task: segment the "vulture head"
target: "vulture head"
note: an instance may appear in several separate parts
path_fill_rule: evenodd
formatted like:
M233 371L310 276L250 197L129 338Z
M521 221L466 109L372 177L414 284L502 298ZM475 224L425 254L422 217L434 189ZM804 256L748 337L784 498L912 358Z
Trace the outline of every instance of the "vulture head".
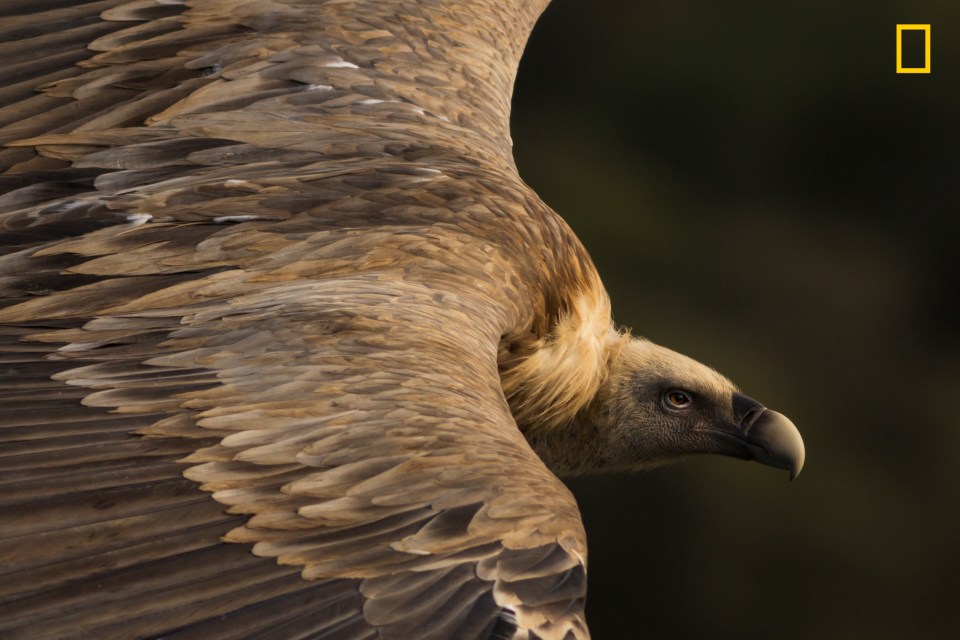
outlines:
M798 475L804 463L804 446L798 430L787 417L740 393L728 379L695 360L645 340L629 339L614 359L607 378L600 388L596 400L587 407L581 419L593 424L596 431L608 438L608 448L617 457L607 464L616 468L641 468L696 454L718 454L756 461L790 471L791 480Z
M797 427L786 417L742 393L729 379L698 361L644 339L628 336L599 320L591 322L592 312L582 310L559 322L553 336L539 345L539 350L518 367L518 375L528 375L527 383L513 381L513 371L505 377L505 387L519 424L536 452L556 474L564 476L613 471L632 471L646 469L698 454L717 454L753 461L788 470L792 481L801 471L806 453ZM572 382L565 393L556 391L559 372ZM599 295L600 318L608 318L604 295Z

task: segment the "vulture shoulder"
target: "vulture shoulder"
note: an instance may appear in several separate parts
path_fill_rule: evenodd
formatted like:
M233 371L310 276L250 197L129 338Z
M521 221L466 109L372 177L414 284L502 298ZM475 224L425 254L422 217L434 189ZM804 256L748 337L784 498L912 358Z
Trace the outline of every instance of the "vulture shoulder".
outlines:
M543 0L6 0L0 10L0 339L0 636L7 638L511 638L584 639L585 538L575 501L555 474L639 468L695 453L722 453L800 471L803 445L789 421L737 392L729 381L697 362L612 329L607 297L588 255L569 229L518 177L510 154L509 100L519 58Z

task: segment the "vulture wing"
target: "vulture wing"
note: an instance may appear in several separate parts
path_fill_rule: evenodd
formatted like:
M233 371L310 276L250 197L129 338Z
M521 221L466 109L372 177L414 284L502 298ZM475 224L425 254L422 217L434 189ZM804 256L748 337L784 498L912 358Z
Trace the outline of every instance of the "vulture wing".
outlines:
M0 635L6 638L584 638L585 541L574 499L529 447L513 421L497 371L498 347L511 336L543 331L563 292L593 272L588 259L564 225L517 177L510 158L507 115L516 62L542 3L243 0L8 0L3 3L0 85L1 154L0 359Z

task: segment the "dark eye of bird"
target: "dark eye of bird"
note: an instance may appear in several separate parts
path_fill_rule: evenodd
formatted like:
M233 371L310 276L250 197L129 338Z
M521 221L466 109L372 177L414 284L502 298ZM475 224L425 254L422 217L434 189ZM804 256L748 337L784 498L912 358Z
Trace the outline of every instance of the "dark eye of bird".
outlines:
M663 397L664 405L669 409L675 410L688 408L693 402L692 394L682 390L670 390L665 393Z

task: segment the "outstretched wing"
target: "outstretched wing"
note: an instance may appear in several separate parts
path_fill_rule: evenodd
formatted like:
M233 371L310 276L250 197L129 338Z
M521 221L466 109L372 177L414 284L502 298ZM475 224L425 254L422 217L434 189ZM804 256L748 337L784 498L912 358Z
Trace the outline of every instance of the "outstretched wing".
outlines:
M0 630L3 637L404 638L583 637L584 535L572 496L538 459L516 428L499 383L496 352L503 337L538 330L554 301L545 286L544 263L579 265L560 223L519 180L510 166L505 118L513 66L539 7L479 3L349 2L106 0L89 2L11 3L8 74L0 116L5 142L0 255L0 398ZM95 36L92 59L81 50Z

